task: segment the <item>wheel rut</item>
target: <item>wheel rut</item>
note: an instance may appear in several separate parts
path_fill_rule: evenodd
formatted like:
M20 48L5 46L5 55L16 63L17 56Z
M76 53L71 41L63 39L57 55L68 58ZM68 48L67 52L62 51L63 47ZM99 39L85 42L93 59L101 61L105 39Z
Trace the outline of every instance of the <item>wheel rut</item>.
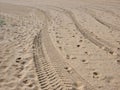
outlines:
M81 85L85 85L86 89L87 90L94 90L92 86L87 82L86 81L86 80L81 77L74 69L73 67L72 69L72 65L71 67L67 62L66 63L64 59L59 53L54 46L51 40L47 31L48 30L45 31L44 29L43 34L44 37L43 38L44 47L45 45L48 54L50 58L50 59L54 65L53 65L56 69L58 72L60 76L62 76L64 83L64 84L67 83L71 83L72 81L72 84L78 83L76 82L79 81L81 82ZM69 81L71 82L66 82L66 80L64 80L64 78L69 79L71 79ZM72 86L73 88L75 87L73 86ZM51 52L52 50L52 54Z
M78 86L75 85L79 82L81 82L80 86L84 88L82 89L89 90L96 90L84 79L69 65L59 53L54 46L50 38L49 34L47 30L48 28L49 21L48 17L49 18L48 14L44 12L44 14L47 20L46 21L46 27L45 29L41 31L35 36L33 44L34 49L33 50L34 61L38 78L40 85L40 87L44 90L77 90ZM46 54L45 56L44 50L46 50L47 54L47 55L49 58L50 59L46 59ZM51 52L52 50L52 54Z
M53 62L52 59L48 60L47 58L46 60L46 56L44 52L44 42L43 38L46 36L42 34L42 32L47 30L48 25L47 24L49 20L49 16L43 11L42 12L45 16L46 20L45 21L45 26L43 30L39 32L40 33L36 35L34 39L33 46L34 47L33 51L34 61L36 69L37 75L38 75L38 79L40 84L41 89L44 90L72 90L72 86L73 82L70 80L71 79L67 77L66 72L67 71L63 70L64 69L60 67L63 67L62 63L60 63L56 60L58 59L56 57ZM41 12L41 10L38 10L38 12Z
M107 27L114 31L114 30L119 31L120 31L119 27L117 27L109 23L104 21L97 17L93 11L89 10L86 8L81 8L83 9L87 12L86 13L90 14L95 20ZM100 10L99 9L99 11L100 11Z
M69 90L71 89L67 89L66 84L65 86L62 80L57 72L53 67L52 62L51 62L47 60L46 60L42 46L41 36L41 32L35 36L33 44L34 45L33 56L34 61L36 69L37 74L41 89L44 90Z
M118 47L116 47L112 45L108 42L98 37L94 34L85 29L80 25L75 17L73 12L69 10L58 7L55 7L51 6L52 9L57 11L62 12L65 14L66 14L66 16L70 17L70 18L73 22L76 27L77 30L87 39L94 44L100 48L101 48L105 51L111 54L114 54L118 56L119 58L120 56L120 54L117 52L115 52L117 48ZM101 23L103 23L102 21Z
M36 72L38 79L39 84L41 89L44 90L95 90L93 86L91 86L89 82L88 82L78 74L74 68L66 62L64 61L66 61L60 54L57 50L52 41L47 30L48 30L49 23L50 19L49 18L49 14L48 14L43 10L37 9L39 8L32 7L30 8L34 8L37 12L42 12L45 16L45 25L43 29L38 32L35 36L33 40L33 61L35 66ZM112 53L115 51L108 46L110 45L105 45L105 43L100 39L91 34L91 33L83 28L82 29L80 25L77 21L73 13L73 12L70 11L65 9L59 8L58 8L55 10L62 12L63 12L69 17L70 17L77 29L83 36L100 48L105 47L104 50L110 53ZM38 17L39 17L39 14L35 15ZM79 87L84 87L79 89L78 89ZM79 83L77 82L80 82L80 85L78 86ZM54 8L56 8L55 6ZM50 58L47 58L48 57Z
M96 5L92 6L86 6L88 7L85 7L89 9L90 8L91 9L100 11L111 14L113 16L118 18L119 19L120 19L120 15L117 13L116 13L114 8L110 8L103 6L99 5ZM81 7L78 7L84 9L86 8ZM116 10L118 10L117 7ZM77 9L78 9L78 8L77 7Z

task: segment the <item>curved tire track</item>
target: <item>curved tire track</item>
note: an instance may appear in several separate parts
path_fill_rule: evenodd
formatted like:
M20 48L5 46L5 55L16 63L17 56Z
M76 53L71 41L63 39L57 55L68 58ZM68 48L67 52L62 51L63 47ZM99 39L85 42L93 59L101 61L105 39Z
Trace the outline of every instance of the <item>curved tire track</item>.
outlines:
M38 75L38 79L41 87L43 90L72 90L72 84L73 84L71 80L70 79L66 74L66 72L63 68L63 67L62 63L60 63L57 61L58 62L54 61L50 60L52 59L48 60L45 57L45 56L43 48L44 45L43 44L44 40L42 38L46 37L43 35L42 34L40 30L40 33L36 36L35 36L33 44L34 44L34 48L33 52L34 51L33 55L34 57L34 61L36 69ZM47 30L47 22L50 20L48 19L49 17L43 10L43 14L44 14L46 18L45 23L46 24L45 27L42 32ZM38 13L40 11L39 9Z
M115 13L115 12L106 8L97 6L95 7L97 8L93 7L91 8L93 9L105 12L112 14L111 15L116 17L120 19L120 15Z
M51 90L74 90L72 89L77 90L74 88L78 88L77 87L73 85L76 84L78 80L79 81L81 82L81 85L84 85L86 90L94 90L94 88L79 75L69 64L65 62L64 58L61 56L60 55L54 46L52 42L48 33L47 28L49 26L46 26L46 28L47 29L42 30L36 37L35 35L34 44L34 48L35 46L33 57L34 55L34 59L36 70L37 72L40 85L41 86L43 90L48 90L48 89L44 89L46 88L45 86ZM50 59L49 61L45 59L44 50L42 48L42 44L43 44ZM46 19L49 18L48 14L44 12L44 14L46 17ZM48 73L51 73L52 72L56 73L54 75L50 75L50 77L47 76L49 76ZM53 85L52 86L51 80L55 81L54 83L58 83ZM72 69L68 70L66 68L66 67L69 68L69 67ZM49 23L49 20L45 20L47 21L47 24L46 25ZM58 88L54 88L56 87L60 87L60 89ZM60 82L55 82L58 80ZM44 82L49 82L47 83L42 83ZM55 78L52 77L56 77L56 81L55 79ZM45 66L47 65L48 67ZM52 50L52 54L51 52ZM71 72L73 73L70 73Z
M74 84L78 81L79 81L83 84L81 85L85 85L86 89L87 90L96 90L92 87L94 86L92 86L84 79L76 72L77 71L73 69L75 68L72 68L67 62L66 63L64 59L59 53L54 46L54 45L51 40L49 34L47 30L49 29L44 30L41 32L43 32L42 35L44 36L43 39L44 46L45 46L49 56L51 59L50 59L54 65L57 71L61 71L58 73L61 74L68 78L68 79L72 79L72 83ZM69 69L69 67L72 69L70 71L64 68L68 67ZM48 16L48 14L46 14L46 19ZM71 71L72 73L69 72ZM52 50L52 54L51 52Z
M86 8L81 8L83 9L87 12L86 13L90 14L95 20L107 27L114 31L114 30L119 31L120 31L119 27L117 27L109 23L104 21L96 16L93 11L91 11ZM91 13L92 12L94 13Z
M66 85L63 83L62 79L61 79L56 71L52 66L52 62L51 62L47 60L46 60L42 46L41 36L41 32L36 36L35 36L33 44L34 44L33 56L36 69L37 75L38 75L38 79L40 84L41 89L44 90L69 90L71 89L67 89Z
M111 54L117 54L117 56L120 56L120 54L116 52L115 53L116 48L117 47L115 47L108 42L104 40L103 40L100 38L99 38L95 35L91 33L87 30L82 27L78 22L75 17L72 11L67 10L62 8L56 7L52 7L53 9L60 12L64 12L66 15L70 17L77 29L84 37L94 44L100 48L101 48L105 51Z

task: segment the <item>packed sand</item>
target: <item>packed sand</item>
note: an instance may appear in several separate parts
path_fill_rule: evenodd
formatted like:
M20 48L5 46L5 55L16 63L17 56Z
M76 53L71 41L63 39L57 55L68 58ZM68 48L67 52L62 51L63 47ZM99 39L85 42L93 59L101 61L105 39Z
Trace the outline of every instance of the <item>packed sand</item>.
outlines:
M18 0L0 0L0 90L120 90L120 0Z

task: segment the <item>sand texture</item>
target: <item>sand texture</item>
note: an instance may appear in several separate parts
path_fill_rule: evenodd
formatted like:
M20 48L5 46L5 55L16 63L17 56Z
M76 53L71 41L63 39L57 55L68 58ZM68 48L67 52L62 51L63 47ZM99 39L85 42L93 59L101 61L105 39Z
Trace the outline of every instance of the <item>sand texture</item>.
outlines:
M120 0L19 0L0 0L0 90L120 90Z

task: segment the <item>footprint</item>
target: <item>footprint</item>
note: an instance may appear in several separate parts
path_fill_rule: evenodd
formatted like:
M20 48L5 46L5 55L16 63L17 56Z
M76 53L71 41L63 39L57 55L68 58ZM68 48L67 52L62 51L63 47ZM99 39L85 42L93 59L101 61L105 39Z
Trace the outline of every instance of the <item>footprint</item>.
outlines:
M86 62L85 58L84 60L83 58L82 62Z
M62 48L63 47L59 46L59 49L62 50Z
M60 41L58 40L55 42L60 43Z
M28 80L23 80L24 85L25 84L28 84Z
M99 78L99 73L97 72L93 72L93 78Z
M27 62L24 61L22 61L21 64L23 65Z
M33 85L32 83L27 86L30 87L30 88L34 86Z
M80 45L77 45L77 47L80 47Z
M66 59L70 59L70 57L67 53L66 58Z
M71 37L76 37L74 35Z
M117 64L119 64L120 66L120 58L118 61L117 59Z
M16 60L20 61L18 60L21 60L21 57L18 58Z
M88 52L87 51L84 53L88 55Z

